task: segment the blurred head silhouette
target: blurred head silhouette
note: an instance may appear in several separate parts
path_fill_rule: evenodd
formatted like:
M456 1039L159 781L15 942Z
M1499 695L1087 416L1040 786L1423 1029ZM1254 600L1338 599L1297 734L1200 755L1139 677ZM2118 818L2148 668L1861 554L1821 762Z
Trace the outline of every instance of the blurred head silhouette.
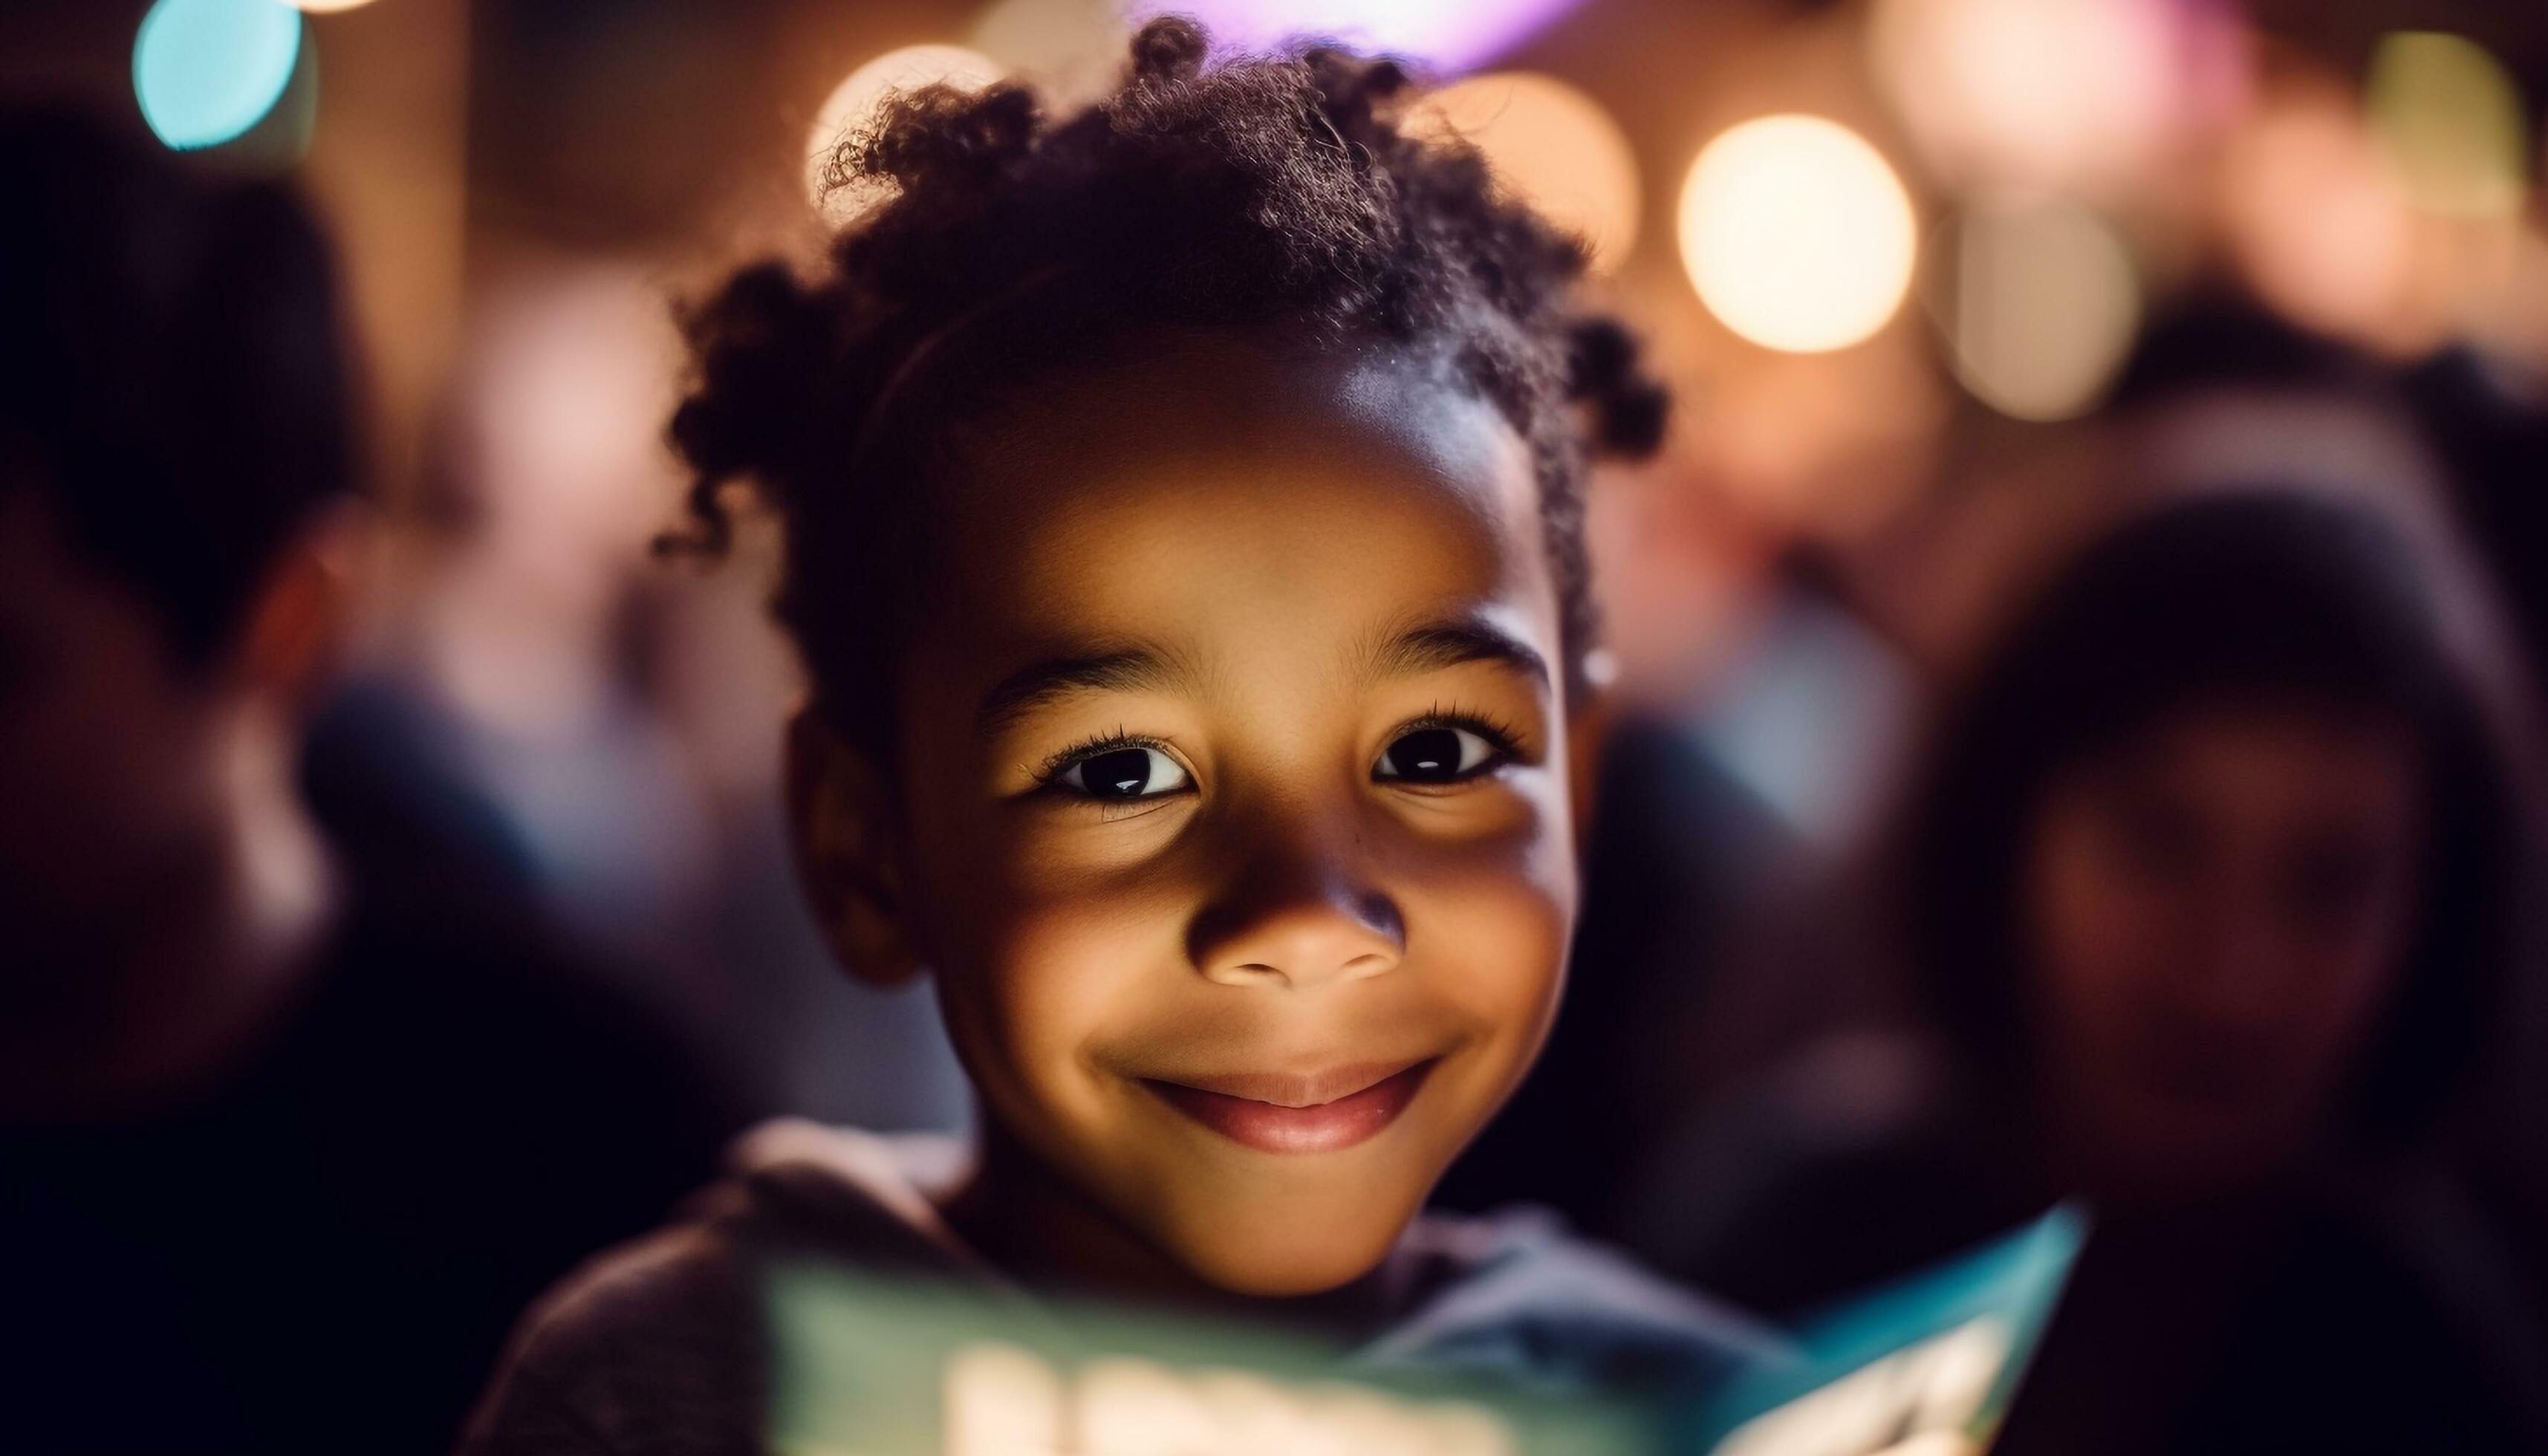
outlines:
M1987 654L1947 722L1913 811L1905 916L1922 984L1994 1097L2037 1138L2055 1175L2116 1199L2173 1201L2268 1180L2320 1151L2398 1143L2426 1130L2470 1077L2509 955L2519 834L2510 762L2480 665L2462 645L2437 579L2406 529L2371 506L2299 491L2250 488L2182 498L2133 517L2079 553Z
M26 1013L111 1004L121 966L173 937L205 937L193 949L208 967L225 959L220 941L270 942L316 879L291 781L299 703L325 655L336 594L325 549L331 507L351 496L354 476L344 355L325 247L299 206L272 186L206 180L145 142L67 112L0 113L0 193L12 201L0 237L0 803L1 996Z

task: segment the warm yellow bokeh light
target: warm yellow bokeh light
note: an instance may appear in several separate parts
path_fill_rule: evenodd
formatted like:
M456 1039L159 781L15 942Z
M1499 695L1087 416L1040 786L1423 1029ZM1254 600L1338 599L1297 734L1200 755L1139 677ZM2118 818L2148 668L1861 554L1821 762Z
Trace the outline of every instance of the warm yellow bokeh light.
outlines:
M2096 185L2145 166L2158 152L2180 108L2177 71L2183 43L2169 8L2146 0L1876 0L1869 17L1868 46L1876 80L1895 107L1924 157L1938 173L1957 183L2056 188Z
M888 96L942 82L966 90L978 90L999 79L1004 72L997 62L970 48L944 45L919 45L891 50L861 65L837 86L823 104L807 136L804 177L809 197L828 220L836 224L848 221L880 200L874 190L856 187L827 189L827 175L833 151L843 139L868 123Z
M2052 420L2076 416L2098 404L2130 351L2141 318L2140 282L2130 249L2113 228L2095 214L2071 203L1999 202L1974 209L1956 227L1954 296L1948 318L1956 376L1976 398L2004 413L2026 420Z
M1710 141L1693 163L1681 197L1678 222L1683 258L1703 303L1730 329L1753 342L1792 353L1844 348L1875 333L1896 313L1912 278L1918 231L1909 195L1885 159L1861 136L1829 119L1782 114L1743 123Z
M2383 39L2374 53L2367 88L2367 110L2379 152L2414 209L2444 218L2504 219L2521 211L2528 185L2527 140L2523 104L2516 84L2498 59L2467 39L2440 33L2395 33Z
M1461 136L1481 148L1502 185L1552 222L1588 242L1593 273L1610 273L1633 251L1640 216L1640 183L1633 149L1621 129L1590 95L1556 78L1524 71L1476 75L1428 95L1409 117L1409 130L1423 136Z
M975 17L964 44L1015 73L1031 76L1044 96L1064 103L1092 102L1108 90L1127 64L1129 40L1134 28L1120 0L996 0Z

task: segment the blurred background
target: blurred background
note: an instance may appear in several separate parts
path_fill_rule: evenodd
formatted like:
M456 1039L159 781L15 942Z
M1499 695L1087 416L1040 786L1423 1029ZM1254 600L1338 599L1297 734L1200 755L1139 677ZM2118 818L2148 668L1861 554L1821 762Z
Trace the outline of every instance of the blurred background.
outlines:
M1929 681L2012 573L2154 474L2120 466L2113 403L2137 350L2173 329L2179 354L2340 346L2381 377L2385 409L2338 404L2300 433L2328 471L2436 493L2475 526L2527 623L2548 612L2539 442L2548 363L2548 241L2535 132L2548 89L2548 10L2442 0L1981 0L1668 4L1650 0L1219 0L1183 7L1241 45L1320 32L1409 54L1446 83L1428 122L1483 144L1510 185L1589 237L1603 290L1646 331L1681 405L1665 461L1600 484L1594 525L1622 715L1688 737L1712 770L1705 839L1753 838L1702 878L1727 908L1689 933L1730 937L1771 889L1726 878L1807 874L1866 828ZM760 621L752 572L668 573L646 551L682 487L658 438L677 381L669 303L753 252L809 248L859 198L819 196L819 156L892 86L1020 75L1084 96L1109 79L1136 12L1103 0L843 4L780 0L307 0L32 3L0 18L0 81L14 97L68 95L131 117L211 168L295 177L341 244L367 364L376 487L398 529L355 677L336 712L350 732L390 734L471 807L419 802L630 959L788 1108L896 1127L960 1118L924 1006L850 989L820 966L775 841L772 748L791 670ZM1701 1080L1739 1074L1794 1010L1754 1003L1699 1015ZM2149 448L2236 454L2234 439Z
M1606 749L1571 1000L1537 1075L1444 1186L1455 1207L1537 1200L1698 1285L1787 1315L2011 1220L2058 1187L2123 1193L2281 1138L2362 1150L2336 1105L2389 1051L2286 1046L2319 971L2360 952L2400 1019L2445 983L2470 1036L2408 1042L2468 1085L2464 1118L2408 1134L2408 1153L2450 1166L2493 1231L2394 1200L2378 1218L2506 1404L2545 1416L2542 988L2522 908L2542 902L2527 724L2548 643L2548 7L2457 0L1197 0L1180 6L1242 46L1320 33L1403 54L1439 82L1410 124L1477 142L1506 185L1588 238L1597 293L1641 329L1678 402L1663 459L1596 480L1590 524L1605 617ZM115 114L215 174L289 178L334 234L358 334L380 532L353 648L308 747L311 793L390 864L535 913L691 1041L746 1108L902 1131L963 1128L966 1095L924 988L879 993L835 974L792 886L774 776L796 673L761 609L773 540L748 526L735 564L699 572L649 551L683 493L662 427L682 383L675 307L750 256L807 255L875 197L820 187L827 150L897 87L1031 78L1061 102L1104 92L1143 6L1105 0L18 0L0 15L0 94ZM2088 1070L2017 1096L2079 1112L2079 1144L2013 1174L1989 1055L1937 998L1939 963L1993 963L2039 909L2007 994L2048 1011L2026 1064ZM2010 824L2052 824L2081 785L2124 933L2101 940L2033 901L2036 870L1954 812L2008 789ZM2260 484L2381 518L2404 546L2345 557L2323 521L2220 514L2180 538L2114 535L2161 506ZM2155 992L2060 1023L2069 988L2160 983L2173 962L2294 968L2286 1001L2195 1013ZM2372 922L2392 835L2374 801L2399 751L2430 790L2412 945ZM2167 1097L2102 1099L2100 1029L2146 1024L2159 1046L2114 1054ZM2203 834L2262 812L2270 906ZM1966 881L1999 896L1927 942L1887 908L1954 903ZM2443 796L2465 716L2488 724L2477 796ZM2453 897L2461 846L2486 872L2485 906ZM2282 1301L2272 1338L2307 1336L2313 1305ZM2117 540L2104 594L2076 552ZM2178 942L2132 935L2200 903ZM2167 1121L2192 1104L2230 1109L2217 1127Z
M293 178L339 243L364 356L374 486L390 527L356 652L313 745L392 754L373 820L439 845L604 955L632 989L692 1030L756 1107L891 1130L960 1127L964 1094L925 995L861 990L830 969L789 880L774 774L793 669L761 615L763 540L713 574L661 564L648 551L683 487L659 439L680 367L671 307L749 255L808 251L871 198L820 189L821 158L894 87L1026 76L1067 99L1101 90L1138 14L1177 8L1242 46L1317 32L1406 54L1442 83L1414 121L1483 146L1502 181L1589 239L1599 292L1644 332L1678 399L1664 457L1596 482L1592 526L1607 624L1610 753L1572 1001L1539 1075L1445 1189L1454 1204L1541 1200L1677 1272L1776 1310L1887 1267L1879 1248L1793 1278L1755 1241L1773 1157L1876 1145L1948 1076L1856 913L1928 724L2019 592L2095 535L2157 500L2270 478L2402 519L2492 698L2525 714L2548 636L2548 206L2538 135L2548 97L2548 6L2446 0L1225 0L1127 9L1108 0L19 0L0 19L0 83L12 98L64 95L132 119L209 170ZM2470 1143L2514 1188L2542 1145L2538 977L2522 966L2491 1022L2489 1108Z

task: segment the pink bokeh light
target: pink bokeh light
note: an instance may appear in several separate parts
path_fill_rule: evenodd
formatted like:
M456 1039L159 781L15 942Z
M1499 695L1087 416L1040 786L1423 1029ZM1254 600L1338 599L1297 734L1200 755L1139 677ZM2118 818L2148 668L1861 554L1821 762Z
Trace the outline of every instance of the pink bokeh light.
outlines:
M1365 48L1416 59L1445 74L1457 74L1493 61L1573 9L1581 0L1140 0L1130 8L1137 18L1172 13L1196 17L1222 44L1261 49L1298 36L1331 38Z

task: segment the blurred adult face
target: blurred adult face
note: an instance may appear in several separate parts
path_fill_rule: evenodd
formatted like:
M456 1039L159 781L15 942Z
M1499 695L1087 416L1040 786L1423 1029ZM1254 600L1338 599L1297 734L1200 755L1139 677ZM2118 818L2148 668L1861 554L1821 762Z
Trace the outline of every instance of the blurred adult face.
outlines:
M193 885L220 851L223 696L210 674L190 672L172 658L157 619L138 596L76 558L37 497L21 494L0 503L0 997L42 999L67 989L58 979L108 954L175 893Z
M1201 343L1153 366L1057 390L1000 432L943 514L947 580L905 684L902 773L914 931L988 1115L1008 1138L1173 1265L1224 1291L1275 1297L1328 1290L1365 1274L1387 1253L1443 1169L1523 1075L1554 1012L1576 901L1558 603L1526 450L1493 410L1401 362L1298 363Z
M2409 738L2391 725L2285 708L2184 710L2053 778L2032 826L2026 864L2024 928L2037 982L2030 1000L2050 1117L2078 1170L2118 1194L2193 1193L2270 1174L2302 1150L2327 1122L2399 973L2412 928L2421 833L2420 776Z

